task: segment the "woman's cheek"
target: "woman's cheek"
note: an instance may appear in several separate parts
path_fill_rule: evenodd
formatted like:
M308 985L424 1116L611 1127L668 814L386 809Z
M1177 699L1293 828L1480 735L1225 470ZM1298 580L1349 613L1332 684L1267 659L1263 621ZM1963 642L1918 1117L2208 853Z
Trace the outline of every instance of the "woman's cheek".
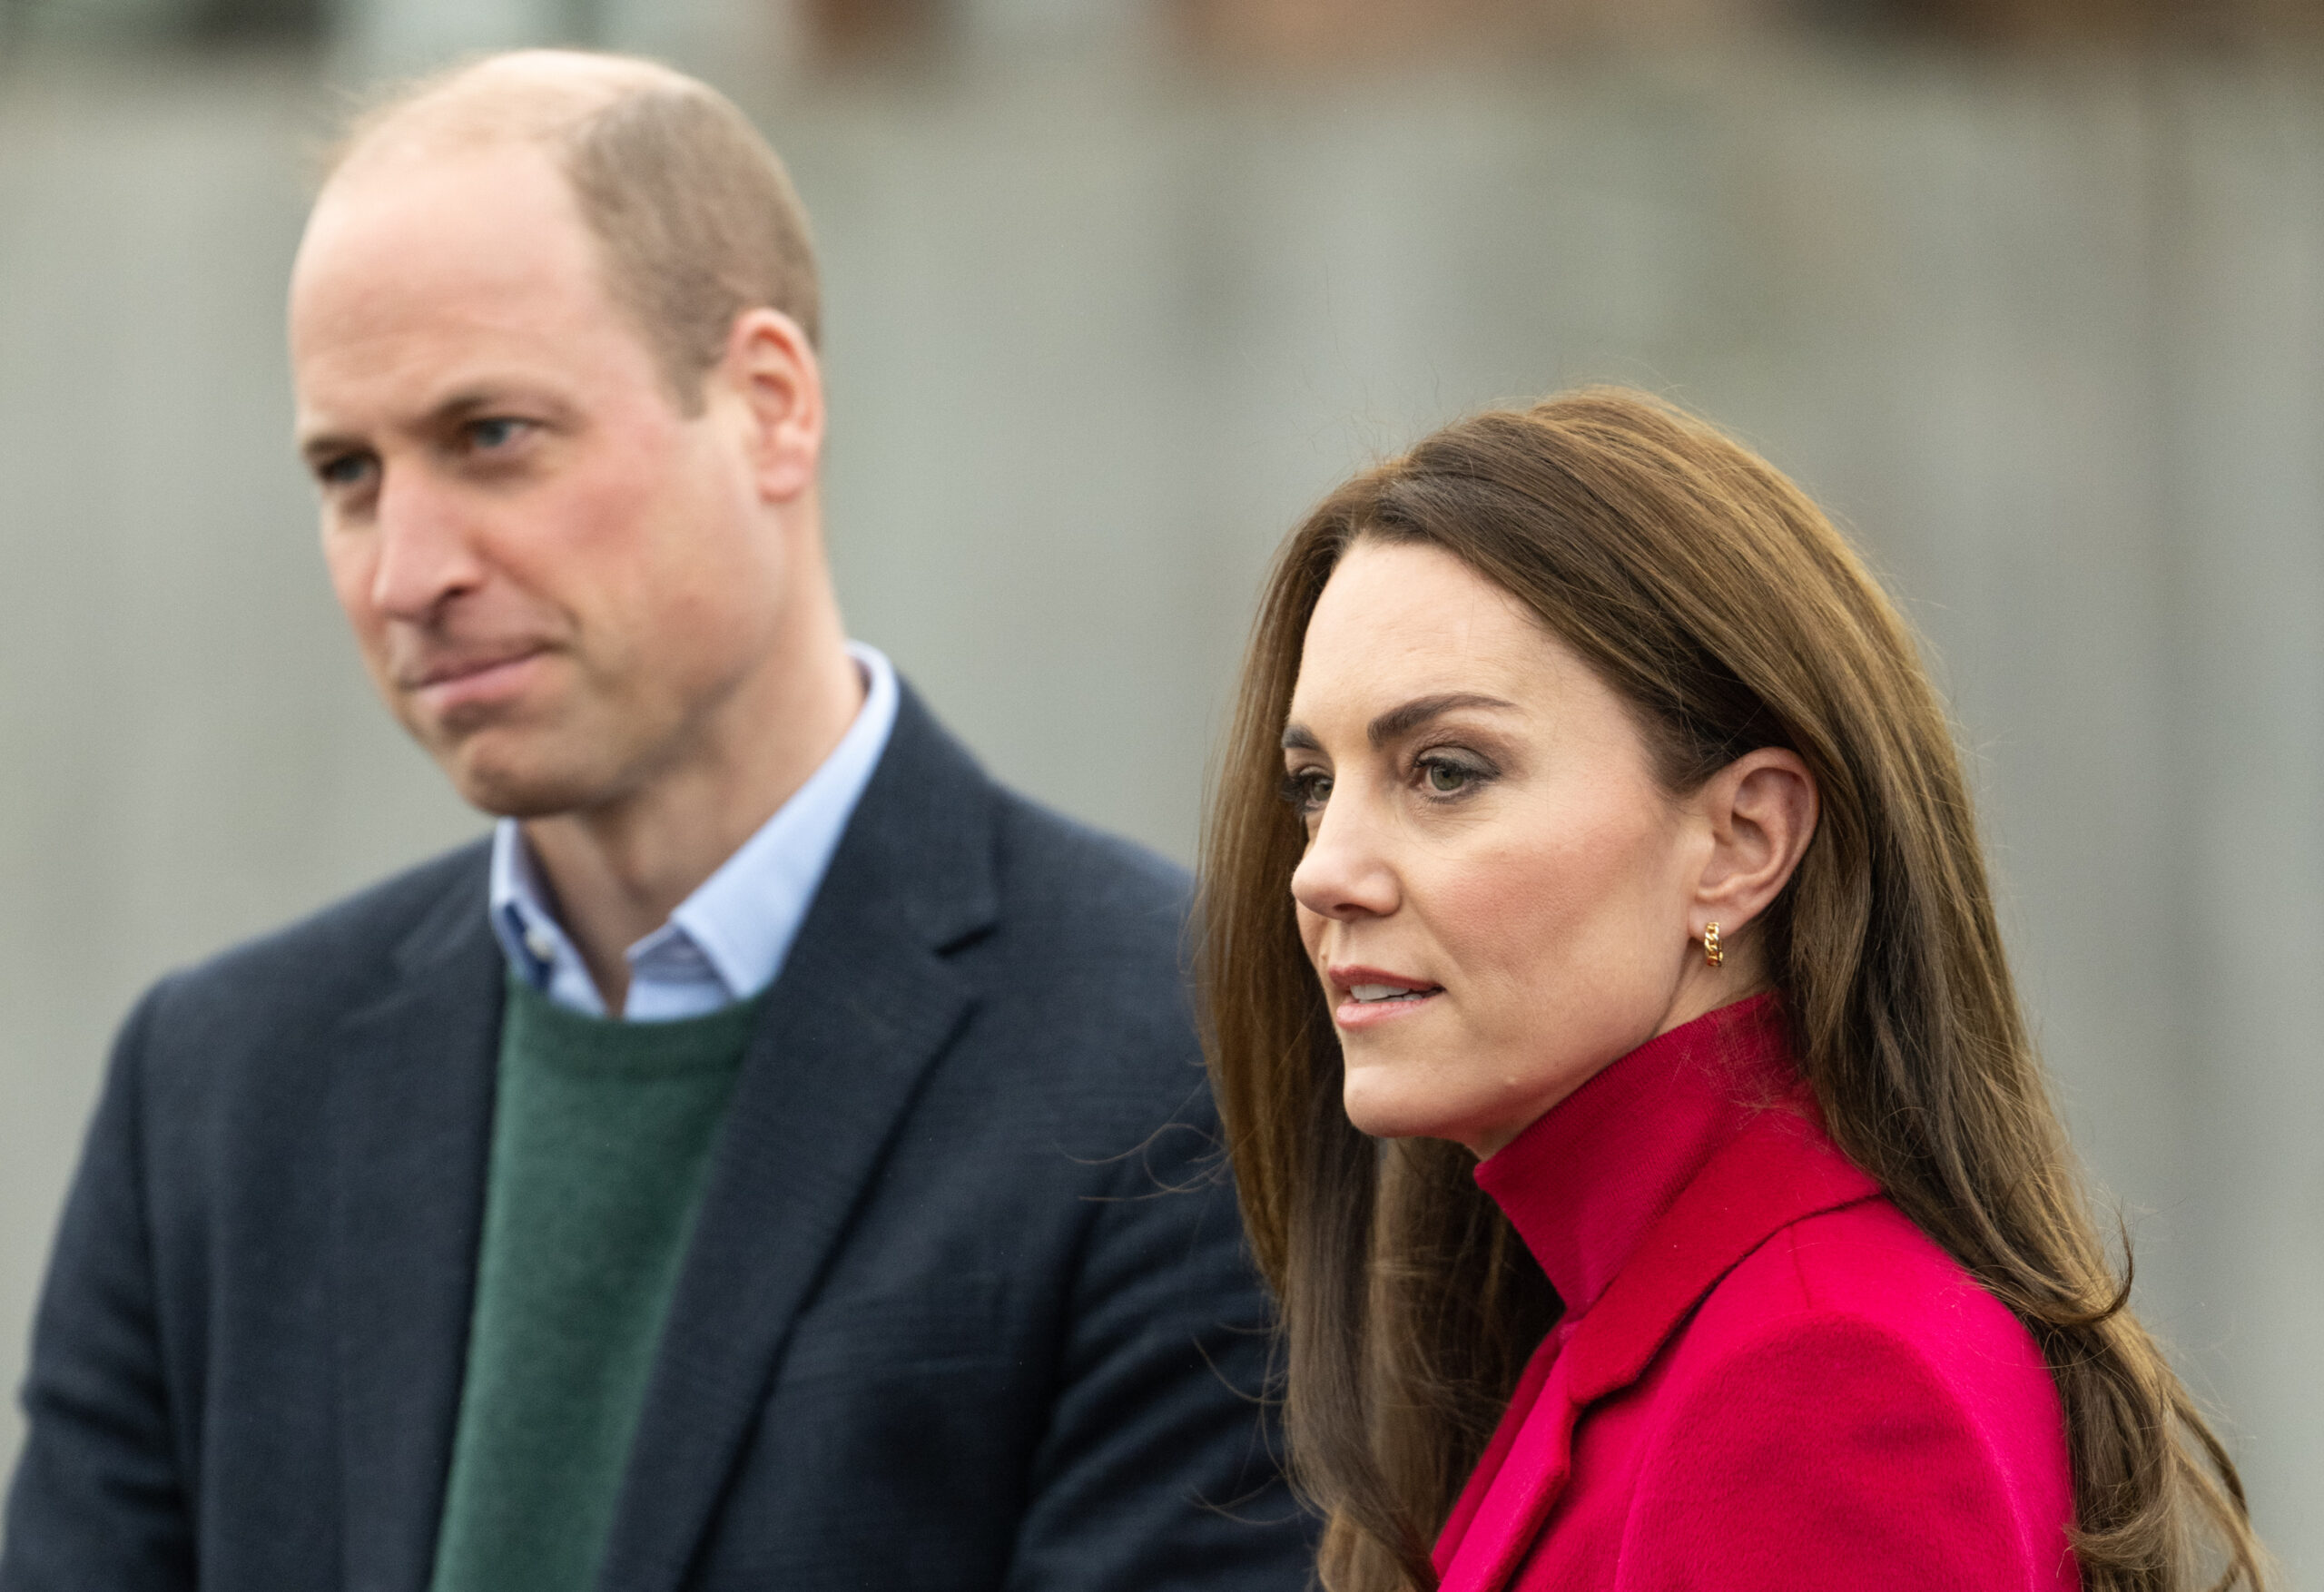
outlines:
M1600 829L1565 846L1503 850L1444 891L1439 926L1472 993L1470 1026L1504 1066L1543 1074L1545 1082L1613 1057L1597 1054L1640 1026L1639 1013L1652 1001L1640 976L1644 921L1635 886L1635 835Z
M1441 891L1440 933L1458 941L1480 972L1490 969L1500 981L1519 986L1555 984L1558 970L1571 965L1575 923L1588 904L1587 859L1536 849L1504 850L1481 859Z

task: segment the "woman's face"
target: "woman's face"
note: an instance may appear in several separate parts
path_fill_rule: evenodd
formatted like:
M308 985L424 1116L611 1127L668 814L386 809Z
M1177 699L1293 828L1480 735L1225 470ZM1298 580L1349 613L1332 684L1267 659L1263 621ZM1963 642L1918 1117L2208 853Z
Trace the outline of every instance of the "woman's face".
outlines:
M1722 981L1696 947L1706 871L1715 873L1718 827L1699 801L1672 797L1657 782L1647 742L1620 699L1515 598L1434 546L1359 539L1334 572L1312 615L1284 737L1287 791L1305 820L1308 844L1292 882L1304 943L1325 990L1344 1055L1346 1113L1366 1134L1447 1137L1488 1155L1604 1066L1656 1035L1740 995L1731 956Z

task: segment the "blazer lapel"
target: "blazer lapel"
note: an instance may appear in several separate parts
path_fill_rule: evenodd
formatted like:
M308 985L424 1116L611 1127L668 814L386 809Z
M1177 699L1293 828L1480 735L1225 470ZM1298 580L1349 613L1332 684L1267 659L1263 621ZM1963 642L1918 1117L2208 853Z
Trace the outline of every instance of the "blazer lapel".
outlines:
M463 1374L488 1151L505 964L487 921L482 852L475 868L399 948L398 987L344 1022L332 1055L330 1129L336 1141L331 1305L340 1377L344 1582L350 1592L422 1592L429 1579Z
M1443 1592L1485 1592L1509 1585L1570 1479L1572 1434L1587 1407L1636 1382L1681 1323L1728 1272L1781 1229L1808 1216L1878 1196L1879 1185L1799 1118L1773 1111L1756 1118L1716 1154L1649 1228L1640 1248L1574 1329L1452 1555L1443 1581Z
M777 1356L873 1175L923 1075L968 1017L974 993L941 955L994 920L990 785L906 690L888 749L863 795L747 1049L660 1347L597 1585L627 1592L666 1592L679 1585L696 1553L724 1485L750 1436Z

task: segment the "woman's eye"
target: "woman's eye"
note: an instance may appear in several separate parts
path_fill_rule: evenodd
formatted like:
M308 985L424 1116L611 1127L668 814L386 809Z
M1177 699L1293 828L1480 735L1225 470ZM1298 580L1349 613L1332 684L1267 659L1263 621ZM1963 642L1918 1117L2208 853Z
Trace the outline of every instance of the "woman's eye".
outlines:
M1421 772L1429 792L1438 795L1454 795L1471 788L1481 779L1479 771L1464 763L1441 758L1424 760L1421 766Z
M1286 774L1282 788L1283 800L1305 816L1312 816L1320 811L1329 795L1333 781L1330 776L1316 771L1310 770Z

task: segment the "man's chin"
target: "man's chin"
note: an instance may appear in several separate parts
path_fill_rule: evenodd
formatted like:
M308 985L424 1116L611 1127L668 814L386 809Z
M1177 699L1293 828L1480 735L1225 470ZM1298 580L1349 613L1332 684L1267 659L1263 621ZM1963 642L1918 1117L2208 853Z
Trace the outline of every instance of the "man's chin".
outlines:
M490 755L490 749L468 744L438 754L438 760L457 792L469 804L492 816L523 821L554 816L596 804L601 798L600 782L583 771L531 759Z

